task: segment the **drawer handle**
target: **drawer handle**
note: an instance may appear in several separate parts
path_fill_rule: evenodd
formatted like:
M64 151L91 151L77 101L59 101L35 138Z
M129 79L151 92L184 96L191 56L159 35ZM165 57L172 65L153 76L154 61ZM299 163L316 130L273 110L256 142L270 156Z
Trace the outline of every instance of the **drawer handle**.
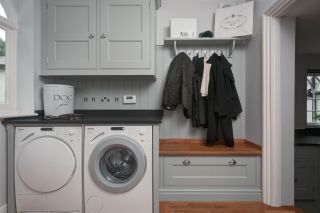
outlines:
M182 162L183 166L188 166L192 163L187 159L186 159Z
M233 159L230 161L229 162L230 167L231 166L235 166L237 163L237 161Z
M94 38L94 34L91 33L89 36L89 39L93 39Z

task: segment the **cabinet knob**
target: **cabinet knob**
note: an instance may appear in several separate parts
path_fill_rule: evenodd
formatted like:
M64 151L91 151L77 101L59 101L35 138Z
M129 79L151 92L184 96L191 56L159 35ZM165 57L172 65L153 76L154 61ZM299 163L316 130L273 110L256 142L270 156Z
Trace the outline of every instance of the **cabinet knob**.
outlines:
M230 167L231 166L235 166L237 163L237 161L233 159L230 161L229 162Z
M94 34L91 33L89 36L89 39L93 39L94 38Z
M183 166L189 166L191 162L187 159L186 159L182 162Z
M100 37L101 39L105 39L106 38L106 34L104 33L102 33Z

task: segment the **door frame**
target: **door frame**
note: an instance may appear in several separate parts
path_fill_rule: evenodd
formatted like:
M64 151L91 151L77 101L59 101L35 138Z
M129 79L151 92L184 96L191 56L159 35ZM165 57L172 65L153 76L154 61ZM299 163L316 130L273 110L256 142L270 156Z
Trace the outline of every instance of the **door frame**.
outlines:
M281 159L283 151L281 148L281 95L280 91L281 81L281 65L280 67L281 51L280 45L281 37L281 18L287 10L296 0L279 0L263 14L262 21L262 53L263 93L263 131L262 166L262 185L263 203L273 206L282 206L282 161Z

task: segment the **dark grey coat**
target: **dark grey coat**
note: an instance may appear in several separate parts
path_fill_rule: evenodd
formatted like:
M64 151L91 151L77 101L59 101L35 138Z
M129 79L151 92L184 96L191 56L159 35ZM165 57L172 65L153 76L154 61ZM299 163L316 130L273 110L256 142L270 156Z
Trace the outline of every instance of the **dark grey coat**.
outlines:
M193 88L192 109L192 126L195 127L206 127L207 125L207 105L206 98L202 97L200 93L201 84L203 75L204 63L204 59L203 57L199 58L198 56L195 56L192 61L193 64L195 68L195 71L193 75Z
M178 105L182 103L185 118L191 118L192 112L192 96L193 92L192 85L192 80L193 74L195 69L188 55L182 52L175 57L171 63L168 71L165 85L163 93L162 108L168 110L175 110Z
M234 146L234 141L232 123L232 119L236 119L237 115L242 112L242 108L235 85L235 80L232 73L231 66L232 66L223 55L219 57L217 54L213 54L207 62L211 64L210 75L207 105L208 103L208 122L207 143L208 145L217 143L216 142L220 139L222 134L225 144L230 147Z

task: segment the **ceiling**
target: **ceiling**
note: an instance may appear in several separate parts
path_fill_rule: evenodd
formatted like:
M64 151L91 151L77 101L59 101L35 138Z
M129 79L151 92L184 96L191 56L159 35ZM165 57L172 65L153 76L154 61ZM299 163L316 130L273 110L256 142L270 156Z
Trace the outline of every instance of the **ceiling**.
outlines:
M297 18L296 27L296 52L304 54L320 54L320 28L318 27L320 23L320 0L297 0L286 12L285 16L292 16Z
M296 0L296 2L290 7L286 13L286 16L293 16L305 19L319 19L320 21L320 1L318 0Z

